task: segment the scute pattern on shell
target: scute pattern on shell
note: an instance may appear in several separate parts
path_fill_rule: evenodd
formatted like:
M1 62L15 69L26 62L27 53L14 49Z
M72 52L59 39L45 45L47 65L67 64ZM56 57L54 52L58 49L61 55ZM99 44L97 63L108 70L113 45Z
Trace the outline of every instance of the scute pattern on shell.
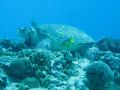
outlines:
M67 25L52 24L44 24L39 26L43 32L48 34L55 38L56 40L60 40L61 42L66 39L72 37L74 38L77 43L80 42L81 43L85 43L94 42L94 40L88 35L84 32L80 30L77 28Z
M91 38L93 37L91 37L84 32L80 30L79 29L72 26L67 25L53 24L43 24L41 25L36 25L34 26L33 24L33 26L36 30L37 31L40 33L42 33L46 35L51 41L51 45L50 46L51 50L74 50L79 48L80 46L80 45L93 42L95 41ZM70 39L72 38L74 40L71 44L71 42L69 43L68 41L68 46L64 45L62 45L62 43L69 39Z

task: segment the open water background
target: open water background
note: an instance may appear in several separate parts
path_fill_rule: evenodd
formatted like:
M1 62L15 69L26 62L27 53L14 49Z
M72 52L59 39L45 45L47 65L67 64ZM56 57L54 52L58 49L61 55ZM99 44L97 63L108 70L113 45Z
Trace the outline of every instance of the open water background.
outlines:
M102 38L103 37L112 37L120 39L120 0L0 0L0 38L5 38L16 39L17 37L17 35L16 30L20 27L26 26L30 26L30 22L32 19L36 19L40 24L49 23L66 24L74 26L81 29L86 32L90 35L95 39L98 40Z

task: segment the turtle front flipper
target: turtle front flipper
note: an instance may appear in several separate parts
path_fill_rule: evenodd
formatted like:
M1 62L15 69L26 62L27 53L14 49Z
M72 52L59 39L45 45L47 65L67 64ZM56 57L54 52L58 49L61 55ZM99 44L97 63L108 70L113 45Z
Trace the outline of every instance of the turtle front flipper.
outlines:
M50 47L51 44L51 40L47 38L39 42L37 46L35 47L37 48L41 48L43 50L50 50L51 45Z
M42 28L41 30L41 26L34 20L32 20L31 23L32 27L35 29L37 34L38 34L40 41L41 41L47 37L46 33Z
M40 29L39 25L38 24L35 20L32 20L31 23L32 27L36 28L35 29L39 31Z

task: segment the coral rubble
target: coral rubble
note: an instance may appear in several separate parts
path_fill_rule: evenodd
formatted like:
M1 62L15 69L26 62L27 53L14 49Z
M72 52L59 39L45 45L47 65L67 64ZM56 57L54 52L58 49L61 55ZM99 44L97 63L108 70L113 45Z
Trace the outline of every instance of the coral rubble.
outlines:
M41 47L36 47L32 48L25 45L27 44L23 42L17 42L9 40L4 39L0 40L0 90L120 90L120 41L118 40L113 39L109 38L105 38L97 42L95 42L86 48L86 46L81 49L81 52L80 50L74 51L65 50L53 51L49 49L44 49Z

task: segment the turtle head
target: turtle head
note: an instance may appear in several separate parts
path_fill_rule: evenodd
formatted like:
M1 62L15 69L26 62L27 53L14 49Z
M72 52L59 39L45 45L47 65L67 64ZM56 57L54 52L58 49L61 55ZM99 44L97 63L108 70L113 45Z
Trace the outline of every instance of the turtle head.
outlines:
M40 26L42 25L37 24L39 23L34 20L32 20L31 23L32 26L36 31L38 35L38 37L39 35L41 40L42 40L46 38L48 36L47 32L48 31Z
M28 47L32 47L36 46L40 39L39 40L39 36L35 29L32 27L23 27L17 30L19 37L20 35L20 40L25 43Z
M33 31L33 28L31 27L21 27L23 28L19 28L17 31L17 33L20 37L25 38Z

